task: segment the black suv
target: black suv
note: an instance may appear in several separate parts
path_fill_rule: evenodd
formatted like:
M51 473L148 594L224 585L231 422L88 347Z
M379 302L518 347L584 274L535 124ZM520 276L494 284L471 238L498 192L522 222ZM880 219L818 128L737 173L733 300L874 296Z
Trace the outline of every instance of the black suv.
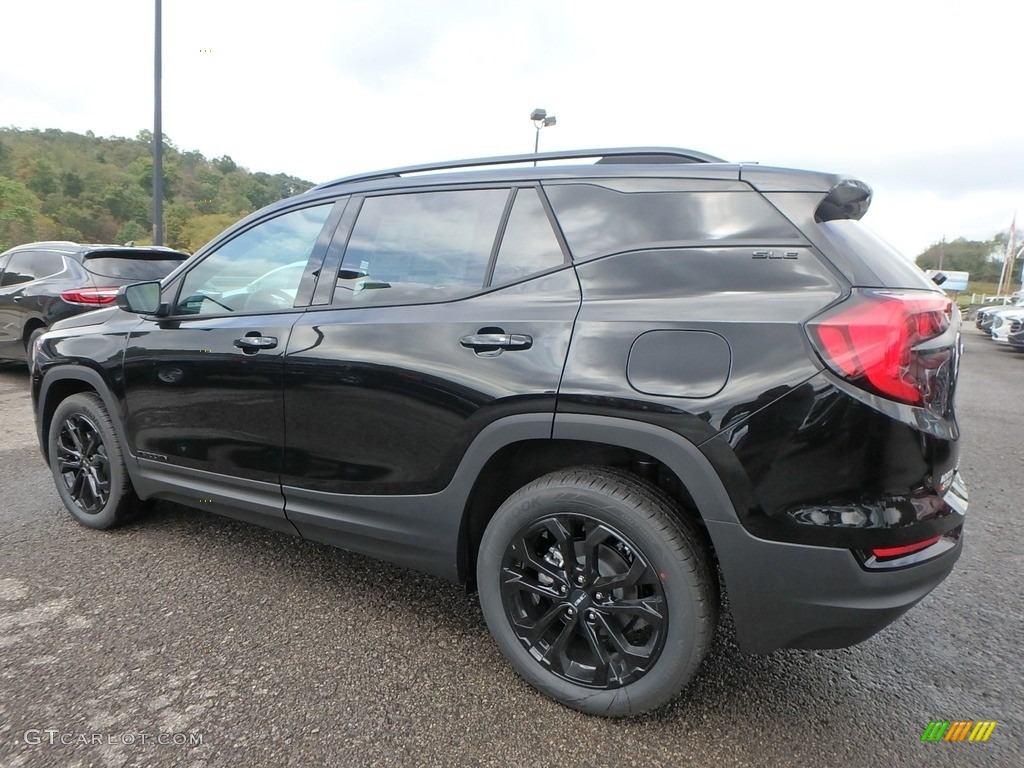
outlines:
M136 282L163 278L190 256L168 248L103 245L84 245L63 241L26 243L0 254L0 359L24 360L35 336L41 335L53 322L114 303L119 286Z
M861 226L872 192L860 181L839 175L734 164L687 150L644 148L551 153L400 168L334 181L263 209L225 232L165 280L123 288L116 307L60 323L39 342L31 375L40 441L62 499L73 516L88 527L109 528L129 518L141 499L169 499L430 572L476 589L491 633L514 668L546 695L584 712L622 716L664 704L692 678L714 634L723 587L743 650L840 648L866 639L907 611L947 576L959 555L967 499L959 477L954 394L960 349L960 315L924 274Z

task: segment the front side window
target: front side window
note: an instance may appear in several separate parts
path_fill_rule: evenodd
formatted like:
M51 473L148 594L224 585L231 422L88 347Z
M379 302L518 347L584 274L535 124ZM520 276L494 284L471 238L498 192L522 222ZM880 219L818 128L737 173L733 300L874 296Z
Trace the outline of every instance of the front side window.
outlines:
M506 188L412 193L368 198L364 201L346 250L334 295L333 304L364 303L417 303L444 300L482 290L495 239L509 193Z
M185 276L174 314L194 315L221 314L236 312L262 312L289 309L294 305L304 269L332 207L332 203L291 211L261 223L237 236L207 256Z

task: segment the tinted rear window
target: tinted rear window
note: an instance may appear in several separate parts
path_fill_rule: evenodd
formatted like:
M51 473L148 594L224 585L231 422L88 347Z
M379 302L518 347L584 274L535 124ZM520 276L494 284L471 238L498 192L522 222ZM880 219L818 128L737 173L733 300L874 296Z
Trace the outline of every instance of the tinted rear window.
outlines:
M573 254L577 260L628 250L678 244L728 243L737 239L753 239L767 242L799 240L799 232L757 193L732 191L698 192L624 192L593 184L552 184L544 187Z
M847 259L861 264L873 273L877 279L874 285L864 285L864 281L859 281L865 287L904 288L921 288L936 289L935 284L915 264L857 220L832 220L817 225L832 245Z
M162 254L160 258L142 258L123 256L104 256L85 259L83 263L86 269L96 275L114 278L132 280L157 280L164 277L183 262L185 258L165 258Z

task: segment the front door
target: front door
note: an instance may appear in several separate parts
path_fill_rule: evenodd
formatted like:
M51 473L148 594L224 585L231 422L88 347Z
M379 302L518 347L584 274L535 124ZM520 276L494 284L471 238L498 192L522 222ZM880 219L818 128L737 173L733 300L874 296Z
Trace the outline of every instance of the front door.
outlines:
M235 515L247 518L268 514L284 520L279 482L284 436L282 381L284 354L294 325L310 296L299 295L308 274L315 271L325 252L333 204L323 204L278 214L243 230L207 255L165 289L165 301L172 303L168 317L146 319L128 338L124 362L128 441L145 473L202 491L202 500L222 512L232 506L255 513Z

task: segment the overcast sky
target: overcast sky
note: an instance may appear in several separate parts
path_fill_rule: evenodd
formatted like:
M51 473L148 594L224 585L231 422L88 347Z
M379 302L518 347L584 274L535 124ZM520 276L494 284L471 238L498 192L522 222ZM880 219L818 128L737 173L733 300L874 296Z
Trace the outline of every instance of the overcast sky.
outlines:
M1024 215L1024 112L1020 100L1024 3L992 1L778 2L609 2L413 0L291 0L271 3L234 0L164 0L164 132L181 150L198 149L208 157L228 154L249 170L288 173L318 182L362 171L410 163L531 151L535 135L529 112L542 106L559 121L540 135L541 150L636 145L692 147L727 159L841 172L860 176L876 190L866 222L910 257L944 236L986 239L1008 227L1016 209ZM153 127L153 2L149 0L46 0L4 4L0 70L0 125L129 136Z

